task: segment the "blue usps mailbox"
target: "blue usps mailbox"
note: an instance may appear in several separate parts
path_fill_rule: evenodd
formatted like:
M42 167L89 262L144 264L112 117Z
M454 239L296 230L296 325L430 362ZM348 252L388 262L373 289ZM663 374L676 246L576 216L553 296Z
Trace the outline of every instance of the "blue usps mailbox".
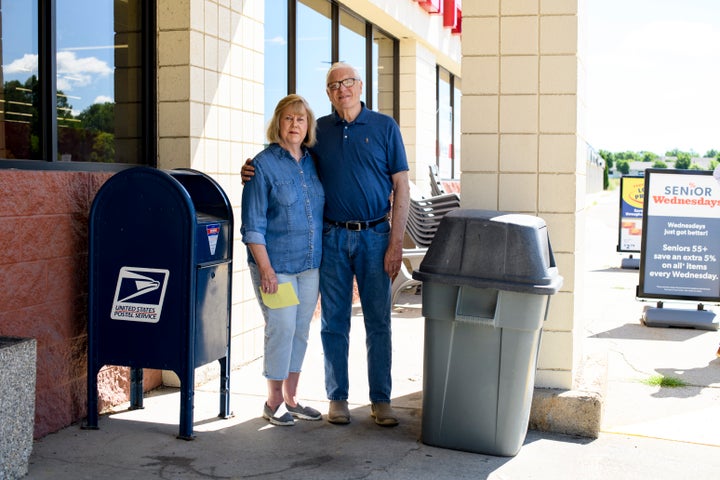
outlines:
M88 408L86 428L98 429L97 374L105 364L131 367L131 408L142 408L142 368L150 368L175 371L181 382L181 400L179 438L191 440L193 435L194 370L216 359L220 364L220 417L229 418L229 397L233 215L229 200L219 185L204 173L187 169L166 171L145 167L136 167L116 173L98 191L90 210L89 233Z

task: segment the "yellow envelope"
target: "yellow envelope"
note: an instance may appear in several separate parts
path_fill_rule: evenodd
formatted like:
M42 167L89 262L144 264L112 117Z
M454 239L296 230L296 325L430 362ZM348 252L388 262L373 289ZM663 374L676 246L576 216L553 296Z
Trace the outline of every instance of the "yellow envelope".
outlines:
M273 294L267 294L261 291L261 295L263 302L268 308L273 309L282 308L294 305L298 305L299 301L291 283L288 282L279 284L277 292Z

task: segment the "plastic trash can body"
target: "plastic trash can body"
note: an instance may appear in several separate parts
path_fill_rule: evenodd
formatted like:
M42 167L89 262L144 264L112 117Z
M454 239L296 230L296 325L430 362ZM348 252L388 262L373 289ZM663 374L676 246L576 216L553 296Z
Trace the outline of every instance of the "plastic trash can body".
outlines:
M502 214L498 212L462 209L448 215L443 221L423 263L413 277L423 281L423 310L425 329L422 441L429 445L478 453L506 456L516 455L525 439L529 418L542 325L547 313L549 298L563 283L554 265L543 221L534 217Z

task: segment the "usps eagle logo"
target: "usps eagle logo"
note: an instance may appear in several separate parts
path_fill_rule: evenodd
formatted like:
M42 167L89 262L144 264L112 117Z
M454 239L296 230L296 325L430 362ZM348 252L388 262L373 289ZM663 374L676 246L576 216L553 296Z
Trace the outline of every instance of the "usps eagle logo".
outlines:
M111 314L111 319L152 323L159 322L169 275L169 270L138 267L123 266L119 271Z

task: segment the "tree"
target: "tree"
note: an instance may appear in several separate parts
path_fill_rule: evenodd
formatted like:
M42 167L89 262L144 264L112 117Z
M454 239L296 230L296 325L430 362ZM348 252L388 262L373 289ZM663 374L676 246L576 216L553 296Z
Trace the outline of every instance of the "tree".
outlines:
M706 158L713 158L717 157L720 152L714 149L711 149L706 152L704 156Z
M655 153L647 151L643 152L642 153L642 161L645 162L651 162L655 161L658 157Z
M691 162L691 157L689 153L679 152L676 159L675 164L675 169L689 169Z
M608 169L612 169L614 162L614 154L611 152L604 150L600 150L598 153L601 157L605 161L607 170Z
M618 160L616 163L617 170L626 176L629 172L629 163L628 161L623 159L624 160Z
M87 129L92 130L110 133L114 133L114 126L115 122L114 117L114 103L110 102L104 103L96 103L91 105L81 112L78 117L81 121L82 127Z
M113 162L115 157L115 149L114 134L103 132L98 132L93 143L93 150L90 155L91 162Z
M631 151L627 151L623 152L620 152L615 154L615 159L618 160L627 160L628 162L633 161L641 161L642 157L640 153Z
M607 190L608 189L610 184L609 182L608 167L606 163L604 170L603 171L603 190Z
M661 160L657 159L653 164L653 168L658 168L665 169L667 168L667 164Z

